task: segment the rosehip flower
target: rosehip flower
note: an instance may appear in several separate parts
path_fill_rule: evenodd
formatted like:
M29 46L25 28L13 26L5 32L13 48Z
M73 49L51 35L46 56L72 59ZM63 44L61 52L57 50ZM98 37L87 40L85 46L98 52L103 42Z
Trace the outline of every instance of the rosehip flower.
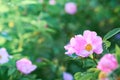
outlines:
M0 51L0 64L3 64L8 62L9 60L9 55L5 48L1 48Z
M70 43L64 47L67 51L68 52L64 53L70 55L74 53L79 56L83 57L87 57L94 52L97 54L98 54L102 53L103 49L102 48L102 38L98 36L97 36L96 32L87 30L85 32L84 30L83 36L81 35L76 35L76 36L71 38Z
M56 1L54 0L49 0L49 4L51 5L55 5L56 3Z
M104 72L109 73L114 70L118 67L118 63L114 55L112 54L107 54L103 56L98 63L97 68Z
M25 58L18 60L16 63L17 68L20 72L24 74L28 74L35 70L37 67L36 65L33 65L31 61Z
M65 12L72 15L76 13L77 12L77 8L76 4L72 2L69 2L65 4Z
M73 80L73 76L69 73L65 72L63 72L63 80Z

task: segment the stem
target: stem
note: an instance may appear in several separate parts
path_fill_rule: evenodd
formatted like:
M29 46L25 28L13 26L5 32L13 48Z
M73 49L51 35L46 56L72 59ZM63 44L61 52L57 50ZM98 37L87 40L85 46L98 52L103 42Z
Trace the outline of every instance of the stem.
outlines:
M90 57L94 62L97 66L97 62L94 55L92 54Z
M93 60L97 66L97 62L93 57Z

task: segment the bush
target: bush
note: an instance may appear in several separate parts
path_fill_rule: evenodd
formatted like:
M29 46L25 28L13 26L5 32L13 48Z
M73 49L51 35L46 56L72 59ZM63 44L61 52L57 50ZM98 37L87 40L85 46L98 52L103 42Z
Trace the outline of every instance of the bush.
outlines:
M96 69L96 64L104 54L108 53L115 53L118 62L119 64L119 55L120 37L119 22L120 24L119 15L120 9L119 4L119 0L112 0L108 1L94 0L58 0L50 2L49 0L1 0L0 3L0 39L0 45L1 49L0 50L0 69L1 67L0 76L0 80L61 80L66 78L66 80L67 80L74 75L74 79L78 80L82 79L94 80L98 78L99 74L100 71ZM64 54L65 52L64 46L68 43L71 37L78 34L82 34L85 30L89 30L97 32L97 34L103 38L103 50L102 54L98 55L94 55L96 58L96 63L90 57L86 58L79 58L78 56L74 55L71 57ZM19 70L16 64L16 62L22 59L28 59L24 61L30 66L27 67L26 65L25 70L30 71L30 73L29 74L25 74L21 68ZM115 70L108 76L113 76L114 78L114 72L118 77L119 75L119 70ZM73 3L73 5L68 5L67 12L65 8L65 7L67 3ZM36 67L33 71L33 65L36 65L37 69ZM82 73L82 75L87 74L81 78L81 77L80 77ZM113 32L107 33L112 30L113 28ZM90 78L94 75L94 79ZM66 74L69 77L65 77ZM4 57L5 55L8 55L4 58ZM105 34L108 33L107 35ZM103 36L106 35L105 37Z

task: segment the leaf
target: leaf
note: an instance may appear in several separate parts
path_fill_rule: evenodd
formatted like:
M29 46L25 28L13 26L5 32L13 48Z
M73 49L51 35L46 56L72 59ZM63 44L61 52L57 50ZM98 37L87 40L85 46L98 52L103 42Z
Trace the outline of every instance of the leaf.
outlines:
M48 28L45 30L52 33L55 33L56 31L52 29Z
M104 41L106 49L110 47L111 46L111 42L107 41Z
M79 57L75 54L69 55L73 58L75 58Z
M120 28L116 28L106 34L103 39L104 40L106 40L110 38L116 34L120 32Z
M31 80L28 78L23 78L20 80Z
M78 72L74 75L75 79L76 80L92 80L92 78L94 74L92 73L85 73L87 72L84 73Z
M1 7L0 12L1 13L8 12L9 10L9 8L7 6L3 5L0 6Z
M84 73L84 76L82 76L81 80L94 80L91 78L95 75L92 73Z
M115 50L116 50L116 54L115 54L118 62L120 65L120 47L119 49L118 45L116 45Z
M99 70L96 68L91 68L86 71L88 72L82 72L84 73L78 72L74 75L75 79L76 80L96 80L98 78Z
M34 0L26 1L28 0L24 0L21 2L21 6L23 4L24 5L35 4L38 2Z
M80 80L81 76L82 78L82 73L81 72L77 72L76 74L75 72L74 78L75 76L75 80Z
M15 68L9 68L8 72L8 76L12 75L16 70Z
M94 72L99 70L96 68L91 68L86 71L88 72Z
M1 39L0 44L0 45L4 45L6 41L6 39L5 38L0 36L0 41Z
M107 48L105 43L103 43L103 52L101 53L105 54L110 52L109 51Z

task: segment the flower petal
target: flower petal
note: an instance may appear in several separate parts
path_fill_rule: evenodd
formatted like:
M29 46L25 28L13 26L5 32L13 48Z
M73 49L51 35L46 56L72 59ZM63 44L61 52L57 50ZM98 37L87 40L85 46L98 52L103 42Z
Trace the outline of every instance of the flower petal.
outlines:
M77 55L83 57L87 57L94 52L91 51L89 52L85 50L84 50L82 51L80 52L82 53L77 53Z
M96 47L93 51L97 54L101 54L103 51L102 45L100 45L96 46Z
M84 30L83 36L86 40L88 43L92 43L92 39L94 36L95 38L97 34L95 33L97 32L87 30L85 32Z

